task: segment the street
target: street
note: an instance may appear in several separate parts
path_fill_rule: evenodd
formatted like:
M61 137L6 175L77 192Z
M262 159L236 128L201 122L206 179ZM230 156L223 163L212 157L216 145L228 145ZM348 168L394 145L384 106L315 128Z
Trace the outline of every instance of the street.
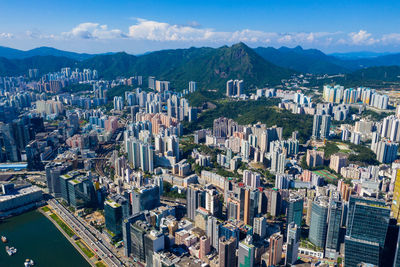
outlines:
M96 229L94 233L93 229L89 229L87 226L74 216L65 208L59 203L56 200L52 199L48 201L49 204L57 213L83 240L86 244L90 246L99 257L101 259L109 266L125 266L116 256L113 251L109 249L106 244L108 242Z

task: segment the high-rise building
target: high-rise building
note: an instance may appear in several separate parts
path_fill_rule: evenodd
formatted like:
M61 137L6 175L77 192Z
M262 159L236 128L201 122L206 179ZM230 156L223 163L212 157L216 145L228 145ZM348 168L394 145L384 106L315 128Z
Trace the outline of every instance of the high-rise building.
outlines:
M202 236L200 239L199 244L200 242L199 258L203 261L205 261L208 253L210 252L210 239L206 236Z
M312 137L316 139L321 139L328 138L329 136L331 120L331 116L329 115L314 115L313 122Z
M264 217L256 217L255 219L254 217L253 228L253 234L257 236L258 238L262 239L265 237L267 230L267 219Z
M145 216L144 212L140 212L140 213L135 214L126 219L123 220L122 225L122 232L124 244L124 255L128 257L131 255L132 251L131 231L131 225L135 223L137 221L143 221L145 220Z
M237 96L237 97L241 95L243 92L243 80L228 80L226 84L226 96L228 97Z
M68 181L68 191L69 205L77 209L88 207L93 207L96 203L96 196L93 184L91 178L83 175L75 177Z
M324 139L329 137L331 121L331 116L329 115L322 115L321 126L321 133L320 135L321 139Z
M118 110L119 111L123 110L124 105L123 98L121 97L115 96L113 100L114 108L114 110Z
M337 254L339 250L340 233L340 229L342 216L342 204L337 197L335 198L331 198L329 204L327 220L328 219L327 237L326 240L325 252L325 256L332 259L337 259Z
M313 119L313 123L312 136L313 138L318 139L320 138L321 124L322 116L320 115L314 115Z
M245 189L244 194L244 209L243 220L246 225L252 225L254 217L258 214L258 207L259 197L260 193L258 189Z
M69 196L69 192L68 181L72 180L74 177L79 175L79 173L77 172L69 172L69 173L62 175L59 177L60 189L62 199L68 204L70 203Z
M243 181L245 185L249 187L254 189L260 187L260 183L261 175L258 173L247 170L244 170L243 173Z
M162 81L156 80L155 83L155 90L159 92L169 91L170 89L170 82L168 81Z
M283 150L279 148L271 152L271 171L275 173L284 173L285 168L286 164L286 155L285 151L281 151Z
M254 266L255 256L255 247L252 243L252 236L248 235L245 240L239 243L238 254L238 262L237 266L240 267L252 267Z
M393 216L397 221L399 224L400 222L400 169L397 169L396 171L396 175L393 192L393 198L392 202L391 209Z
M219 267L227 267L236 266L236 245L237 241L236 238L232 237L228 239L227 240L224 236L219 239L219 249L218 253L219 259Z
M228 82L227 80L226 87L226 96L228 97L233 96L234 92L233 94L233 87L234 85L233 80L229 80Z
M396 251L394 259L394 263L393 267L400 267L400 235L398 235L396 249Z
M379 266L381 266L382 254L389 223L390 210L383 201L379 201L360 198L355 198L351 197L349 203L349 208L347 224L347 229L345 239L345 267L356 267L361 262Z
M219 198L220 195L216 189L207 189L205 195L206 198L205 203L205 209L211 214L218 217L219 216L222 214L222 204Z
M324 161L324 151L319 151L314 149L312 150L307 150L306 161L307 165L310 167L315 167L323 165Z
M299 226L293 222L292 222L288 224L287 231L287 248L286 253L285 264L286 266L290 266L294 264L297 260L300 241L300 237L301 231Z
M378 142L377 141L374 152L376 153L376 158L379 162L384 163L392 163L397 157L397 153L399 145L396 143L390 141L384 140L382 140Z
M340 173L340 170L341 168L346 166L347 164L347 155L343 153L336 153L332 155L331 154L330 161L330 168L336 172L336 173Z
M145 236L148 232L150 229L150 225L145 221L140 220L133 223L130 226L131 251L132 257L141 262L145 262L146 260L145 245Z
M149 144L142 141L136 138L132 137L131 137L127 139L126 144L128 155L128 159L130 163L132 163L133 168L139 168L143 171L152 173L154 170L154 150Z
M192 81L190 81L189 84L189 88L188 88L190 93L192 93L196 91L196 82Z
M112 238L116 237L117 238L122 236L122 224L123 220L129 216L129 203L124 197L119 195L115 195L114 197L111 197L105 201L104 206L104 211L105 223L107 230L111 232L111 236Z
M283 236L277 232L270 237L269 242L270 243L269 248L268 266L278 266L282 259L282 252L283 240Z
M196 184L192 184L187 187L186 197L187 199L187 215L189 219L194 220L197 208L201 207L205 207L205 192L202 187Z
M160 251L164 249L165 245L165 237L163 233L155 230L147 230L145 235L144 238L144 245L146 266L154 266L153 261L153 254Z
M218 252L219 248L219 230L221 222L215 217L213 216L208 216L208 219L206 233L208 237L210 240L210 245L216 249Z
M302 197L300 195L296 194L291 194L287 202L287 224L289 224L293 222L300 228L301 226L303 214L303 207L304 201Z
M155 90L155 77L151 76L149 76L148 79L148 88L153 89L151 90Z
M47 186L49 190L49 193L58 198L61 197L60 175L64 174L72 168L72 163L71 165L65 164L59 164L52 162L48 164L47 164L45 169L46 173Z
M315 245L320 248L324 248L326 239L327 231L327 225L328 205L329 205L327 197L320 196L313 201L312 205L311 216L311 220L309 234L309 238L311 242Z
M134 214L147 210L151 210L159 206L160 204L160 200L159 187L155 185L146 185L148 186L141 187L131 191L130 194L131 203L132 207L132 214Z
M239 228L231 223L227 222L224 223L220 225L219 233L219 237L226 237L224 238L229 239L232 237L234 238L236 243L236 247L237 247L239 240Z
M269 190L265 192L267 196L268 201L267 204L267 209L270 214L275 217L280 215L281 214L282 198L280 192L277 190Z

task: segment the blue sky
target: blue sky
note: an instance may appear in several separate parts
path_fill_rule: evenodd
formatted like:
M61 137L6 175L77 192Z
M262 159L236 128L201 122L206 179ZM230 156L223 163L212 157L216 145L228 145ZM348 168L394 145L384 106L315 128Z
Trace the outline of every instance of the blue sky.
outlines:
M400 52L400 1L342 0L333 1L329 0L316 1L312 0L254 0L250 1L200 0L195 1L189 0L160 1L148 0L137 1L133 0L82 0L78 1L22 0L17 1L0 0L0 45L23 49L29 49L40 46L51 46L66 50L89 53L124 51L136 54L148 51L171 48L184 48L192 46L208 46L217 47L223 45L228 45L242 41L252 47L263 46L271 46L275 47L286 46L292 47L300 45L306 48L318 48L325 52L368 51L387 52Z

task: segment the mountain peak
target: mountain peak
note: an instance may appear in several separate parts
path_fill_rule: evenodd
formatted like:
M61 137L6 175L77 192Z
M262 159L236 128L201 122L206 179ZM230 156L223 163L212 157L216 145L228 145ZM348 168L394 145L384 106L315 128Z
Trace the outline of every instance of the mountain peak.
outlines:
M299 45L295 47L294 46L293 50L298 51L303 51L304 49Z
M246 49L252 49L245 44L246 43L240 42L238 43L237 43L231 46L232 49L244 49L248 50Z

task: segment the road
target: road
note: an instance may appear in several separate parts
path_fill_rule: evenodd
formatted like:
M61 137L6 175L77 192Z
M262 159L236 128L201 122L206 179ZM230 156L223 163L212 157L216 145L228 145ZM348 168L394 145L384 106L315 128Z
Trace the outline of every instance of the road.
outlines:
M107 244L107 240L98 232L92 232L87 226L74 216L64 207L54 199L50 199L48 202L50 205L65 222L82 238L84 242L92 248L99 257L101 259L109 266L125 266L114 254L114 252L108 248L105 244Z

